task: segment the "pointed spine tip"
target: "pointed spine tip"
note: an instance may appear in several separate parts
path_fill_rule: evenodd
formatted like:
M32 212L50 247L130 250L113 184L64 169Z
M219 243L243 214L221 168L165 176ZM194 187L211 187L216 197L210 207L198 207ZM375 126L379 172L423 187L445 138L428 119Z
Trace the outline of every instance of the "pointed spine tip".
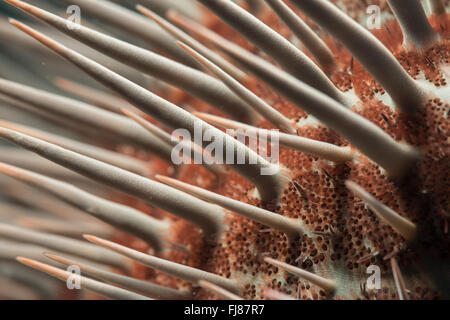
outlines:
M406 287L401 271L397 262L397 260L394 256L390 259L392 272L393 273L394 279L395 284L399 298L399 300L410 300L407 288Z
M219 81L200 71L131 44L106 35L81 25L77 26L76 32L72 29L67 28L67 20L34 6L29 5L23 9L28 13L42 20L71 37L84 43L90 47L126 64L142 72L158 78L183 90L203 100L233 116L243 118L250 121L252 117L250 108ZM30 28L20 24L19 29L27 33L82 69L81 64L72 60L76 56L75 52L49 39ZM193 59L178 47L174 41L168 41L191 60ZM83 1L83 9L90 11L94 8L87 9L92 5ZM100 1L100 5L105 6L101 2L111 3L106 1ZM154 25L150 23L149 28L153 29ZM142 22L135 22L142 26ZM137 15L138 19L142 17Z
M263 292L264 296L265 297L274 300L298 300L293 297L284 293L274 290L270 288L265 288Z
M170 226L162 221L153 218L133 208L96 196L68 183L44 176L37 173L5 164L0 162L0 172L17 179L18 180L45 191L55 196L61 200L86 212L99 219L147 242L157 251L163 250L164 235Z
M417 228L416 224L401 216L396 212L385 205L379 201L368 192L360 186L351 180L347 180L345 183L346 187L350 190L359 198L364 201L375 214L382 220L393 228L397 232L407 240L410 241L414 241L417 236Z
M245 73L230 63L222 57L199 42L185 33L181 30L171 24L141 5L136 5L137 10L154 21L160 26L179 40L187 43L206 56L211 60L212 60L222 68L232 75L237 79L242 79L245 77Z

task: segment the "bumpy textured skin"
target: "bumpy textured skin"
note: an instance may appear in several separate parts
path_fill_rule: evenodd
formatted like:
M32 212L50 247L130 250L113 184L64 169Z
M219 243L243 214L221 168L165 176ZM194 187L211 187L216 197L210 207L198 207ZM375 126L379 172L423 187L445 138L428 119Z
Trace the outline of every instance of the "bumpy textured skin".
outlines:
M380 100L385 95L381 87L348 52L307 18L298 12L323 38L332 50L338 65L336 69L327 71L336 86L350 96L355 95L361 100L352 109L380 127L398 141L406 142L421 149L422 159L403 181L393 181L375 164L362 156L352 162L338 165L303 153L280 148L280 164L290 170L292 181L284 191L278 205L262 203L254 195L254 187L230 170L225 177L215 177L199 166L181 167L173 176L180 180L212 190L228 197L263 207L285 216L300 220L308 231L296 241L289 243L283 234L231 213L227 218L228 225L223 234L214 239L204 239L197 227L183 221L178 221L174 236L181 247L167 251L165 258L238 280L245 287L240 296L246 299L264 299L264 288L271 288L300 299L398 299L389 259L395 256L400 266L411 299L443 298L446 293L436 286L435 281L440 276L430 274L425 267L429 259L441 265L441 270L448 272L450 241L448 231L449 207L448 198L450 165L448 140L450 128L447 118L450 104L437 96L448 87L448 75L444 75L450 59L450 21L448 16L443 19L430 18L433 29L441 35L441 41L425 51L406 51L402 46L402 34L397 22L392 17L385 22L381 30L374 30L374 34L386 45L412 77L428 85L427 101L414 116L402 114ZM378 219L363 202L347 190L343 182L348 179L353 180L387 206L420 226L419 244L409 244L389 226ZM331 297L318 287L263 262L266 255L337 281L337 291ZM308 116L261 81L252 78L245 85L288 117L302 122ZM314 123L298 126L298 135L345 146L350 144L322 125ZM203 23L228 39L257 54L258 50L214 16L205 11ZM135 276L177 287L189 285L155 271L137 267ZM167 99L190 108L213 113L217 112L181 92L172 92ZM265 10L257 16L268 25L290 40L292 34L271 10ZM367 5L360 1L333 1L355 20L364 17ZM378 290L367 290L365 286L367 278L366 267L376 265L381 268L382 288ZM205 290L194 288L195 298L213 299L218 297ZM373 1L381 7L382 11L389 12L386 1ZM268 122L260 122L259 127L272 128Z

